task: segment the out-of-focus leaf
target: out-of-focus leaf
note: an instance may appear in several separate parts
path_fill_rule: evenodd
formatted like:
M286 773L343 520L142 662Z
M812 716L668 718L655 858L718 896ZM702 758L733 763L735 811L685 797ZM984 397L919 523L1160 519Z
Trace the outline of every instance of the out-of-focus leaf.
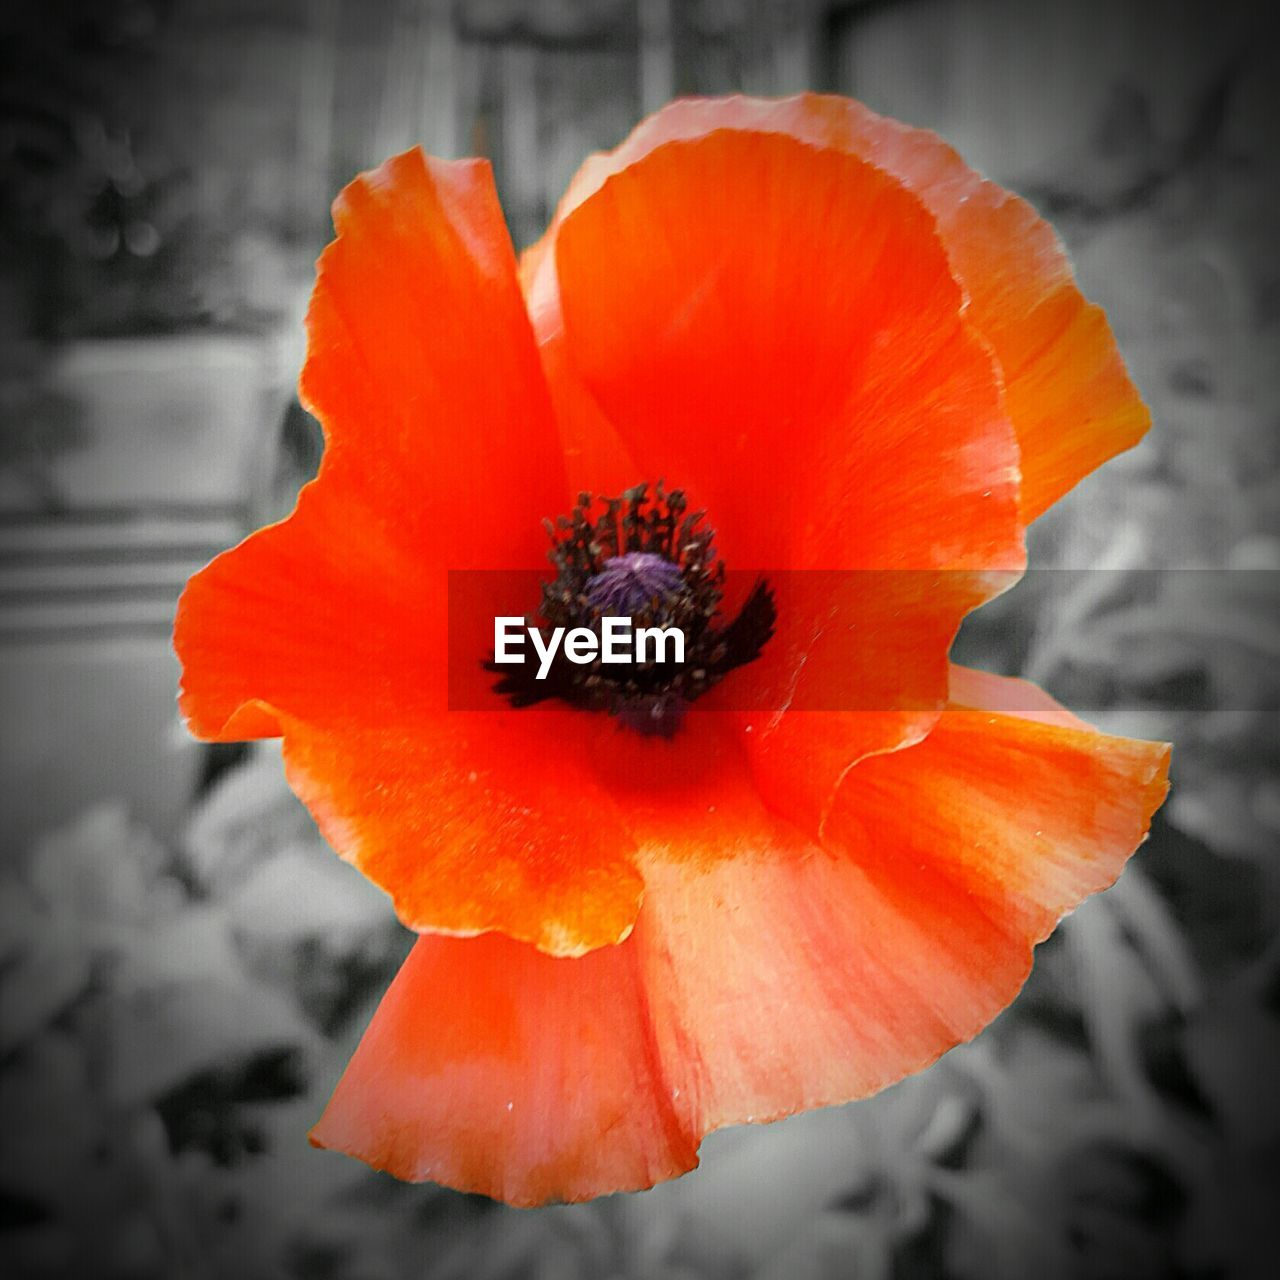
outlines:
M90 977L90 956L72 930L51 916L16 877L0 886L0 1055L9 1053L36 1034L85 989Z
M1171 796L1169 817L1178 826L1224 853L1261 862L1271 861L1277 852L1278 834L1266 816L1266 791L1258 792L1264 784L1251 779L1215 772L1189 781L1186 788Z
M661 1185L641 1200L626 1205L633 1234L653 1230L655 1220L672 1214L679 1225L672 1252L698 1269L759 1264L807 1230L815 1206L834 1203L850 1185L859 1185L873 1174L875 1155L864 1136L865 1123L855 1107L826 1109L763 1126L744 1125L710 1135L703 1144L701 1166L679 1182ZM786 1170L786 1177L773 1176L776 1170Z
M51 927L48 934L33 940L29 949L18 959L5 966L0 976L0 1054L7 1054L39 1032L86 988L90 977L90 957L62 932Z
M1242 684L1237 674L1240 663L1245 663L1251 678L1238 694L1254 694L1254 701L1226 705L1262 705L1261 701L1275 686L1275 662L1280 656L1280 624L1273 622L1272 611L1280 612L1280 603L1272 593L1260 594L1258 601L1222 599L1210 588L1215 576L1196 574L1196 587L1205 594L1189 600L1167 597L1157 606L1133 606L1117 612L1091 630L1090 638L1098 647L1097 658L1117 664L1120 675L1136 679L1145 675L1146 649L1154 638L1166 635L1186 638L1216 668L1220 683L1229 688Z
M961 1280L1022 1280L1033 1274L1040 1280L1068 1280L1068 1261L1048 1217L1054 1200L1044 1183L1020 1183L1014 1187L999 1173L991 1171L949 1172L940 1173L935 1186L955 1215L948 1238L947 1273Z
M538 1275L539 1260L555 1242L554 1222L545 1215L502 1213L496 1222L488 1224L483 1247L470 1249L468 1258L456 1259L464 1264L465 1270L453 1274L460 1280L465 1275L470 1280L514 1280L518 1277ZM574 1264L574 1259L561 1249L558 1261L567 1267L564 1280L585 1280ZM438 1280L453 1279L449 1271L440 1270ZM432 1280L436 1280L436 1272L431 1272Z
M204 981L210 979L237 980L241 973L241 963L235 950L227 914L221 907L210 905L189 906L158 922L151 929L135 930L115 940L116 965L113 971L113 990L122 997L179 983Z
M394 918L387 897L354 868L314 842L306 845L292 844L253 867L227 898L227 911L236 928L249 938L266 942L293 945L310 938L322 939L327 947L341 954L354 948L372 932L393 922Z
M1280 1020L1274 1002L1275 983L1280 979L1280 947L1274 941L1254 963L1221 984L1187 1025L1182 1035L1188 1067L1209 1103L1221 1132L1208 1179L1189 1209L1187 1260L1207 1271L1214 1267L1239 1280L1264 1280L1275 1272L1275 1207L1280 1201L1280 1095L1276 1088L1275 1064L1280 1060Z
M1000 1055L980 1045L962 1059L982 1085L984 1123L965 1169L936 1171L932 1186L953 1210L953 1224L948 1236L948 1273L966 1277L1077 1276L1164 1275L1165 1270L1123 1270L1151 1244L1160 1243L1174 1213L1161 1216L1160 1197L1180 1184L1165 1168L1165 1143L1155 1136L1152 1117L1112 1099L1089 1058L1023 1025L1010 1035L1008 1053ZM1108 1251L1113 1251L1121 1270L1111 1270Z
M113 1003L110 1025L109 1064L106 1092L115 1105L126 1106L156 1099L198 1073L219 1069L254 1055L283 1050L311 1050L315 1039L290 1002L263 986L214 976L197 981L174 984L158 989L144 989L125 994Z
M1276 1073L1280 1058L1280 1018L1263 1004L1262 995L1251 982L1238 980L1220 989L1187 1024L1183 1038L1189 1067L1228 1132L1232 1146L1241 1149L1269 1148L1280 1152L1280 1091Z
M1101 1073L1115 1096L1153 1122L1160 1113L1162 1105L1143 1067L1141 1052L1143 1026L1163 1009L1163 1002L1149 974L1123 936L1120 923L1107 895L1099 895L1085 902L1062 924L1064 934L1080 978L1083 1014Z
M193 813L182 843L197 879L211 890L225 892L236 882L292 844L320 840L308 814L289 789L284 776L279 744L273 741L259 742L245 761L222 776Z
M92 1094L82 1048L65 1032L50 1032L15 1054L0 1072L0 1131L5 1135L0 1147L0 1184L25 1189L28 1194L56 1206L95 1163L95 1151L106 1135L104 1119Z
M1145 960L1148 973L1170 1006L1184 1016L1197 1007L1203 997L1203 984L1192 955L1165 900L1152 884L1137 861L1127 865L1124 873L1108 893L1106 900L1134 939Z
M179 883L166 874L170 855L146 830L131 821L123 803L109 802L94 806L75 822L38 841L30 853L28 879L35 894L59 914L80 922L100 922L106 926L146 924L176 908L184 896Z
M883 1221L828 1211L817 1211L806 1230L774 1256L751 1270L752 1280L830 1280L834 1277L853 1276L863 1280L891 1280L894 1274L895 1235Z
M982 1122L970 1159L974 1167L994 1166L1006 1170L1013 1188L1025 1184L1030 1190L1051 1173L1047 1164L1075 1145L1126 1138L1141 1141L1142 1125L1135 1122L1131 1111L1106 1093L1094 1062L1083 1052L1055 1038L1033 1025L1016 1026L1002 1051L980 1040L965 1055L952 1055L973 1078L980 1091Z
M1208 841L1193 836L1161 814L1153 825L1153 838L1139 855L1143 868L1162 893L1181 929L1189 952L1206 981L1218 980L1237 971L1268 944L1275 933L1275 896L1269 892L1267 869L1258 863L1227 856Z

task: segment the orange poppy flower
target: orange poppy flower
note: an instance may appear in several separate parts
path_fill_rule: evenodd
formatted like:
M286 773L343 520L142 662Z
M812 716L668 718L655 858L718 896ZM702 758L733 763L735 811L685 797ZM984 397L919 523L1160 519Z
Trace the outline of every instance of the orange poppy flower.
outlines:
M644 1187L692 1168L707 1131L864 1096L924 1066L983 1027L1018 992L1039 942L1079 900L1113 882L1166 792L1167 746L1101 735L1025 683L948 666L959 621L1024 568L1024 525L1149 425L1101 312L1082 299L1055 236L1026 204L975 175L941 140L836 97L679 101L643 123L622 146L583 165L540 243L514 258L486 164L404 154L352 182L334 205L337 237L320 258L300 391L328 435L322 467L287 520L259 531L191 579L177 614L183 712L194 734L211 741L282 735L288 777L334 847L391 895L400 920L420 934L312 1135L392 1173L528 1204ZM513 573L548 572L544 519L569 513L552 548L568 613L600 601L727 603L715 563L763 581L732 632L728 604L703 638L702 682L638 687L568 672L550 697L525 699L483 666ZM689 527L680 503L707 515Z

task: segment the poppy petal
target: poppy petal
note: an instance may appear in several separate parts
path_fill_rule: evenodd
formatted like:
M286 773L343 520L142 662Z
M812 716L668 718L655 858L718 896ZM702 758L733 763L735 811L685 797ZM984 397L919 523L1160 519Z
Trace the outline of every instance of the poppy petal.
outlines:
M816 818L844 770L862 756L918 739L946 703L946 654L963 615L1014 581L1024 562L1017 494L1017 449L988 351L964 326L962 298L928 212L901 184L861 159L780 136L723 130L695 140L658 147L610 179L565 219L555 243L559 288L529 296L558 404L587 398L601 410L643 476L686 485L717 531L717 545L731 570L768 576L779 605L774 638L748 672L734 673L725 697L751 712L763 786L769 786L767 756L785 767L805 749L807 731L780 711L875 712L846 719L850 738L813 782L807 815L785 809L816 834Z
M334 206L338 238L323 254L309 316L302 394L327 430L322 469L287 520L258 532L193 576L179 606L174 643L184 667L180 705L194 733L209 740L283 734L290 777L332 844L391 894L406 925L468 934L497 927L556 953L576 953L626 936L642 889L615 807L569 750L562 721L528 711L448 712L448 569L541 567L546 561L541 518L564 510L567 496L550 402L518 283L514 258L486 164L431 161L415 150L352 182ZM483 646L477 641L473 675L480 680Z
M516 273L516 262L486 161L436 161L415 148L347 185L333 206L337 239L322 254L307 320L308 351L300 385L303 399L326 428L328 485L335 500L348 501L358 492L432 568L541 568L545 563L545 537L539 521L563 511L567 495L553 415Z
M419 939L386 994L311 1136L312 1144L344 1152L407 1181L431 1181L523 1206L647 1187L696 1165L696 1139L673 1104L653 1028L645 1013L647 1000L640 951L630 941L574 959L554 958L497 933L467 940L425 935Z
M629 939L568 963L503 939L422 938L386 997L313 1135L315 1143L344 1150L406 1179L430 1179L526 1205L642 1187L692 1167L701 1136L715 1128L864 1096L923 1066L982 1028L1016 993L1030 968L1032 947L1067 909L1114 879L1163 797L1168 748L980 708L952 707L923 744L861 763L845 781L824 850L755 809L755 848L718 861L679 856L681 842L666 835L645 859L646 900ZM690 851L705 846L711 820L691 817L684 837Z
M420 573L413 557L355 494L335 500L322 482L306 487L290 519L258 531L194 575L181 595L173 641L183 667L179 706L192 732L203 740L232 741L280 734L278 710L312 722L386 714L399 704L428 694L440 642L431 625L433 601L404 590Z
M574 747L581 743L581 714L541 710L447 711L443 637L431 638L448 604L443 597L409 606L378 594L387 582L411 582L420 570L391 547L351 538L357 512L312 500L313 485L289 521L261 531L196 575L184 596L174 637L185 666L181 704L195 733L216 741L282 734L289 778L331 845L392 896L399 918L410 928L472 933L497 927L556 954L575 954L625 937L638 909L642 886L631 856L634 848L615 806Z
M562 329L544 336L539 332L541 359L554 406L568 480L574 494L585 491L600 495L619 495L638 482L643 473L593 396L570 368Z
M723 132L657 149L613 178L564 221L556 246L566 354L646 478L664 475L709 511L723 557L734 569L1019 569L1024 561L1016 512L1017 454L990 356L962 321L963 300L927 211L901 184L856 157L816 149L778 135Z
M949 670L949 701L956 707L990 711L1029 721L1037 721L1095 733L1093 727L1056 701L1053 697L1033 683L1022 678L1002 676L952 664Z
M635 920L644 888L634 860L635 847L619 809L574 747L581 740L582 713L536 708L501 712L445 712L414 721L348 722L320 727L283 718L285 766L293 789L308 807L331 845L392 896L399 919L411 929L468 935L496 929L554 955L578 955L625 938Z
M542 567L546 560L541 518L560 512L567 497L553 415L516 274L516 264L486 163L433 161L415 149L352 181L333 205L338 237L322 255L307 321L308 349L300 390L326 430L326 450L318 479L306 488L292 517L251 537L192 578L180 606L175 643L184 666L183 710L200 737L241 736L250 729L273 733L271 718L260 711L235 718L240 704L268 703L299 718L323 719L323 710L374 696L418 702L429 684L431 702L441 705L443 664L428 660L443 647L446 569Z
M812 144L837 149L871 160L918 194L935 218L954 270L969 298L968 320L990 344L1004 373L1007 408L1022 447L1022 511L1029 522L1107 459L1137 443L1150 427L1150 414L1128 376L1104 313L1081 295L1064 249L1053 230L1024 200L981 178L937 135L878 115L858 102L838 97L807 94L776 101L739 97L679 100L643 122L614 152L590 156L569 187L544 238L524 254L523 269L531 299L546 310L553 291L557 237L563 221L608 179L666 142L700 137L716 129L780 132Z
M829 844L847 849L883 891L911 908L967 953L989 952L1003 934L1021 946L1029 966L1029 944L1044 939L1065 912L1114 881L1166 795L1169 745L1099 734L1030 683L953 667L953 702L924 741L898 754L867 760L849 775L834 804L827 830ZM895 814L899 815L896 840L880 838Z

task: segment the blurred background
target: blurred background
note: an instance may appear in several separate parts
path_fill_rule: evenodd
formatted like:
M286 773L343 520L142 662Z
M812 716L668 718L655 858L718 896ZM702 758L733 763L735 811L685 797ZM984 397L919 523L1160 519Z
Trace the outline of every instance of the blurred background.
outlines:
M9 0L1 13L0 644L4 732L0 752L0 1275L18 1277L606 1278L880 1278L1273 1277L1280 1201L1280 774L1277 573L1280 568L1280 258L1275 118L1280 62L1265 6L1239 3L1021 3L1011 0ZM958 656L993 670L1030 675L1107 729L1175 741L1173 794L1120 883L1063 922L1015 1005L977 1040L873 1100L709 1138L696 1173L646 1194L523 1213L430 1186L409 1187L307 1145L305 1136L409 942L382 896L327 850L284 784L276 746L200 747L177 724L169 625L184 578L261 521L283 514L320 457L319 430L294 401L303 309L331 198L350 176L419 141L435 154L491 157L516 245L535 239L576 165L675 94L833 89L943 134L975 165L1036 203L1069 243L1086 293L1105 306L1157 424L1143 445L1090 479L1032 530L1036 573L965 626Z

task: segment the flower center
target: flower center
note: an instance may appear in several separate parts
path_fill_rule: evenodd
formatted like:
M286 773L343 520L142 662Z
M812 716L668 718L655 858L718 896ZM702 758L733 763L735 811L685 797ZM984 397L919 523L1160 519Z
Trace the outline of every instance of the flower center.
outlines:
M603 643L589 662L573 661L559 647L542 677L532 663L513 668L486 661L485 668L503 675L494 687L518 708L554 698L585 709L606 711L635 731L669 737L677 731L690 704L735 668L755 660L772 634L776 615L772 592L764 580L757 581L735 618L722 626L719 611L726 571L713 546L714 531L706 525L703 512L689 513L683 491L664 492L662 482L635 486L616 498L581 493L571 515L544 522L553 544L549 557L558 575L543 587L539 631L546 642L558 628L584 628L601 638L603 618L629 618L632 628L678 629L683 638L683 658L677 661L655 644L652 658L625 662L607 662Z

